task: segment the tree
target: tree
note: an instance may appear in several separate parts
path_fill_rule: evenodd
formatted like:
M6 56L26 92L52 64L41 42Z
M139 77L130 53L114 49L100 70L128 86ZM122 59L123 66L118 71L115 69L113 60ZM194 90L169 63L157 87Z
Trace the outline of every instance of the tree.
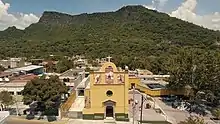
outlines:
M184 89L184 93L185 97L189 98L190 100L191 98L193 93L192 88L188 85L186 85Z
M179 123L177 124L207 124L203 121L205 120L196 116L191 116L189 117L184 121L182 121Z
M2 66L0 64L0 72L3 71L7 70Z
M54 63L51 61L50 61L46 64L45 68L46 66L46 72L55 72L56 69Z
M68 88L65 84L61 82L57 76L53 76L48 79L48 80L43 78L39 78L31 80L31 81L26 84L23 91L22 90L24 104L29 105L34 102L41 104L41 105L37 107L44 106L45 108L41 111L43 111L45 115L54 115L57 113L53 112L51 113L50 109L51 110L57 110L59 107L61 103L61 96L67 93L68 92Z
M0 93L0 100L1 102L6 108L10 105L14 104L15 101L14 100L12 95L7 91L3 91L1 92Z
M212 112L213 116L214 116L218 119L220 120L220 108L216 108L218 109L214 109Z
M56 65L56 72L61 73L62 73L72 68L73 68L73 62L72 61L67 59L68 58L64 58L60 60Z

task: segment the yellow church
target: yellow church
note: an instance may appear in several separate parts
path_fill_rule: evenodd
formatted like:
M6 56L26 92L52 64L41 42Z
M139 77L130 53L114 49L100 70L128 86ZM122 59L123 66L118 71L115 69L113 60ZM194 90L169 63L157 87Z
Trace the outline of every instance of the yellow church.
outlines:
M153 97L171 95L169 94L181 95L184 93L173 91L166 89L164 84L163 79L169 77L168 75L154 75L147 70L130 71L126 67L125 70L118 69L114 63L110 62L110 57L109 60L103 63L101 67L98 71L90 71L89 76L79 84L77 86L68 99L65 103L61 105L61 117L80 118L87 120L103 120L107 118L112 118L117 121L129 121L129 101L133 99L129 97L129 90L133 87L141 92ZM154 83L151 82L154 81Z
M119 71L114 63L110 62L105 62L107 63L104 63L99 71L96 71L90 72L90 83L85 89L85 106L83 110L83 119L104 119L107 117L112 117L116 119L117 120L121 120L128 121L128 114L129 110L128 105L128 97L129 83L128 71L124 70L125 71Z

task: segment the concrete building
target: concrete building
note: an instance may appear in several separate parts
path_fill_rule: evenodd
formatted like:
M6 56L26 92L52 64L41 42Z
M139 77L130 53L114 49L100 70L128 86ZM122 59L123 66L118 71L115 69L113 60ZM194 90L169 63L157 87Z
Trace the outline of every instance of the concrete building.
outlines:
M3 91L7 91L12 95L17 96L18 100L21 101L22 99L21 91L25 88L24 87L27 83L29 81L33 79L39 77L33 74L28 74L26 75L22 75L17 77L13 77L9 79L11 80L8 82L1 82L0 85L0 92Z
M15 68L24 66L31 65L31 63L27 62L25 62L25 58L11 58L7 60L0 60L0 65L7 69L8 68Z
M17 74L21 73L26 74L32 74L39 75L44 73L44 67L42 66L34 65L30 65L28 66L17 68L5 70L5 72L8 72L16 74L17 72Z
M0 72L0 83L5 82L9 82L11 77L15 76L14 75L13 73L9 72Z
M75 90L76 86L78 86L82 81L85 77L85 70L83 69L71 69L69 70L68 70L60 75L59 74L59 79L66 84L66 87L67 85L70 89L71 90Z

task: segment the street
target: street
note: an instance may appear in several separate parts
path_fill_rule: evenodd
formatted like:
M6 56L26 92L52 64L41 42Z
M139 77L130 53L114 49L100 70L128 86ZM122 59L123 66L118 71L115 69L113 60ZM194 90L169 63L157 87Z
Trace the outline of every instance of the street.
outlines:
M5 124L64 124L68 123L64 121L62 122L49 122L42 120L29 120L13 117L9 117L6 122Z
M29 120L19 119L9 118L6 122L6 124L49 124L49 122L35 121Z

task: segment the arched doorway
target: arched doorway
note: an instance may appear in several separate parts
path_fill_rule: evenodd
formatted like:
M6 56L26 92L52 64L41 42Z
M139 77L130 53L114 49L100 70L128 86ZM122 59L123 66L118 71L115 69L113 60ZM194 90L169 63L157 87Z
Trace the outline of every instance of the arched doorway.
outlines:
M113 114L114 113L113 110L113 106L106 106L106 117L114 117Z

